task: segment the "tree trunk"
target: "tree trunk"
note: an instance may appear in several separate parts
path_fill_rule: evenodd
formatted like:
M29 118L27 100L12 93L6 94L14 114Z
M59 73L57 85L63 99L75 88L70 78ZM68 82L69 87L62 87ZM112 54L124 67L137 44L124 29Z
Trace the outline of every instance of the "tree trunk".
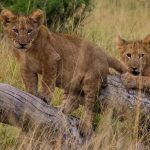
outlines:
M51 147L57 145L64 147L61 149L79 149L82 142L82 138L79 134L77 128L78 123L78 119L73 117L68 117L60 112L58 109L48 105L36 97L9 85L0 83L0 122L8 124L17 127L21 128L25 132L29 133L34 131L34 137L40 140L43 139L48 142L52 149L55 149ZM119 75L115 75L111 76L108 76L108 85L102 90L100 98L101 102L111 107L117 106L116 109L125 108L123 111L129 110L134 111L137 105L140 104L141 111L149 115L150 113L150 94L145 92L140 93L135 90L126 90L122 84L121 80Z

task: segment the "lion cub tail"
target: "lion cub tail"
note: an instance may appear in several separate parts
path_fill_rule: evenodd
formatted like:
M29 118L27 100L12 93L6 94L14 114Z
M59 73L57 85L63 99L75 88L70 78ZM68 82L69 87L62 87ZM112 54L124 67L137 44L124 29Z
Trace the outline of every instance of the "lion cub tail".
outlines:
M126 73L127 71L127 67L121 62L115 58L111 57L113 56L107 55L107 59L109 66L110 67L114 69L120 73L123 74L121 73Z

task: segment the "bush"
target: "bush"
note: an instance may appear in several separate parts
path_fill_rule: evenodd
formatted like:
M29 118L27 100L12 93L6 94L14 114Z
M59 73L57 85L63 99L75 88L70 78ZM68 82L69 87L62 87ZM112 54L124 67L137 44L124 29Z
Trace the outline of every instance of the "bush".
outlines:
M19 12L30 13L34 10L38 8L44 10L46 13L47 24L51 29L56 31L73 32L77 30L81 25L81 24L84 19L89 13L92 10L93 6L92 0L5 0L4 2L0 2L1 7L4 7L9 9L17 13Z

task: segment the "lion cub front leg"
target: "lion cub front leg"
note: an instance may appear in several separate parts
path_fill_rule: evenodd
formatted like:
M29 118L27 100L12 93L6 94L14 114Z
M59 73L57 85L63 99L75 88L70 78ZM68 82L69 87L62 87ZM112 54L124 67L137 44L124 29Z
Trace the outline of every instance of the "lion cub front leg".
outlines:
M45 100L50 102L53 96L54 91L56 82L57 68L57 64L55 61L54 63L48 64L43 64L42 69L42 88L40 93L42 97L43 96L45 99Z
M124 74L121 76L121 77L123 84L125 87L130 89L131 88L138 88L138 78L140 77L135 76L128 72Z
M123 83L125 87L130 89L131 88L139 89L143 90L150 91L150 77L146 76L135 76L129 73L126 73L121 76L122 80Z
M28 92L31 94L35 95L35 96L39 97L38 90L38 75L35 73L34 73L26 68L22 68L20 69L23 80L24 83L27 91Z

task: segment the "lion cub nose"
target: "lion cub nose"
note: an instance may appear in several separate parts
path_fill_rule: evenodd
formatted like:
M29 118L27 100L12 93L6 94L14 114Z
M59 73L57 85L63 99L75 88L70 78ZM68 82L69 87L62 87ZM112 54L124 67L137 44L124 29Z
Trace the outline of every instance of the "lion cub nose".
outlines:
M135 67L132 67L132 72L131 70L132 74L137 75L141 74L140 73L139 69Z
M19 43L19 45L22 47L24 47L28 44L23 43Z
M136 67L132 67L132 69L133 71L137 71L139 69Z

